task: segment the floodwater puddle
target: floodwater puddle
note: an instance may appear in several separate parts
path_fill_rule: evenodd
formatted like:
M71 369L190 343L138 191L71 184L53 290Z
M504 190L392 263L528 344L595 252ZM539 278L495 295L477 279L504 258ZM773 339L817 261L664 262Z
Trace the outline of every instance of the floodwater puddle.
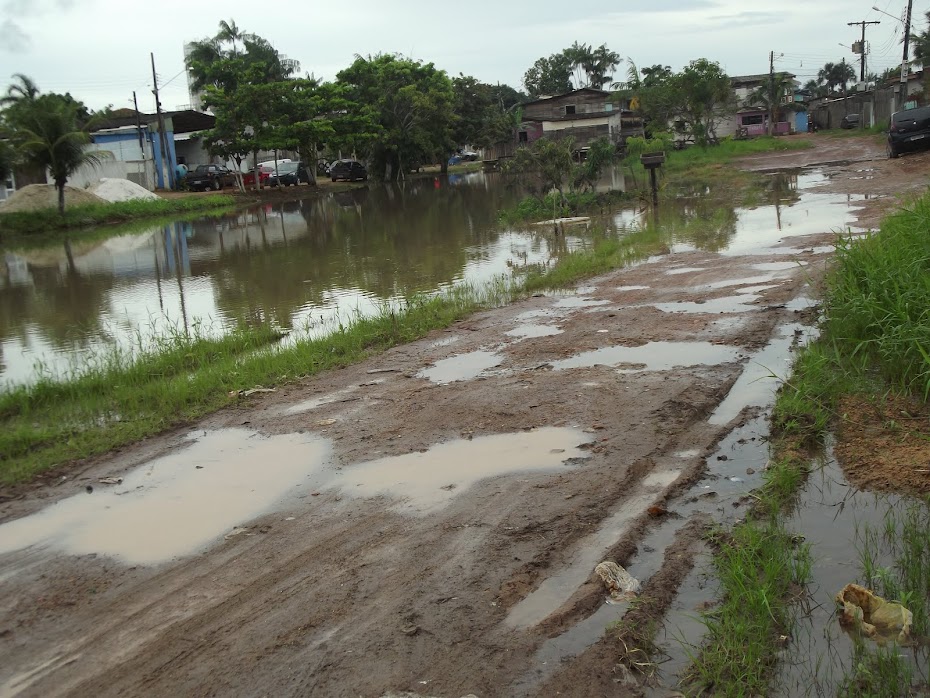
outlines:
M460 340L459 336L454 335L447 337L431 342L428 346L431 348L440 348L454 344Z
M754 303L759 297L749 293L737 292L741 295L710 299L699 301L683 301L651 304L652 306L665 313L680 313L695 314L699 313L712 314L728 314L746 312L759 309Z
M582 353L569 358L552 362L553 370L560 370L601 366L616 367L624 365L637 367L624 369L621 372L657 371L702 365L716 365L737 360L741 355L741 351L735 347L704 342L675 342L659 341L635 347L621 346L606 347Z
M644 285L624 285L615 287L616 292L617 291L623 292L627 291L648 290L652 287Z
M713 289L718 289L736 286L746 286L754 284L760 284L775 280L775 274L768 274L741 278L724 280L707 284L700 288Z
M557 327L549 325L533 324L522 324L505 333L506 335L516 337L520 339L537 338L562 334L563 330Z
M771 262L765 263L757 263L752 265L753 268L762 271L783 271L797 268L801 266L806 266L806 262L800 261Z
M95 490L63 499L34 514L0 525L0 555L34 546L53 548L74 555L98 554L114 557L128 564L156 564L191 555L238 526L266 512L308 476L321 470L331 455L327 440L307 434L291 434L267 437L245 429L227 429L191 436L188 446L134 468L118 486L92 485Z
M707 268L699 267L677 267L669 269L664 273L667 275L679 275L703 271Z
M351 387L328 394L313 397L290 406L283 410L283 414L289 415L298 414L317 409L322 406L334 403L344 399L353 393L358 389L355 385Z
M605 300L577 297L564 297L555 303L553 307L558 308L569 308L573 309L578 308L585 308L601 306L608 304L609 300Z
M422 369L415 375L420 378L425 378L434 383L443 384L471 380L480 376L487 371L503 363L503 357L495 352L483 351L468 352L437 361L430 367Z
M766 346L751 356L745 365L742 372L722 402L718 404L708 420L710 424L719 425L727 424L747 407L769 407L773 403L775 391L789 374L792 359L791 350L810 341L814 331L810 326L791 323L778 328Z
M369 498L387 496L398 500L393 508L400 513L422 515L441 509L455 497L479 481L492 477L523 472L549 472L572 465L569 461L588 458L590 454L578 447L592 441L589 436L574 428L546 427L523 432L461 439L435 445L424 452L417 452L360 463L343 469L330 484L353 496Z
M834 597L847 583L857 583L881 593L880 574L893 574L897 567L884 534L889 517L896 512L900 514L909 504L918 502L901 495L868 493L857 489L846 481L829 447L823 465L811 473L794 515L788 522L789 528L803 533L812 553L811 583L808 587L809 597L802 601L789 646L778 667L772 696L836 696L843 681L856 675L858 662L853 640L839 625L835 611ZM925 684L930 678L930 645L924 642L916 642L909 646L893 646L895 654L912 670L915 681ZM877 576L872 579L865 579L861 557L867 528L874 537L870 547Z

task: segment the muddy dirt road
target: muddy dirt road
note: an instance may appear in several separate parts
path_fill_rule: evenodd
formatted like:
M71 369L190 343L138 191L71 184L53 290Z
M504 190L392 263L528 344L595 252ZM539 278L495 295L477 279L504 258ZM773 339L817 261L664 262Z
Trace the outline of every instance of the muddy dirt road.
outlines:
M806 288L827 262L834 230L874 216L876 203L861 196L926 186L927 154L886 162L879 143L817 137L813 151L751 159L752 169L813 166L800 177L802 196L782 217L747 212L737 234L720 253L671 244L667 253L590 281L573 294L538 296L470 319L370 361L269 394L255 394L187 431L163 436L77 469L54 486L35 487L2 504L0 534L0 695L378 696L409 691L429 696L630 695L640 691L617 666L619 645L603 628L626 613L640 626L662 618L682 587L693 583L705 523L738 516L765 463L765 413L775 386L814 315ZM610 605L593 567L613 559L641 580L645 605ZM758 466L734 470L728 451L751 447Z

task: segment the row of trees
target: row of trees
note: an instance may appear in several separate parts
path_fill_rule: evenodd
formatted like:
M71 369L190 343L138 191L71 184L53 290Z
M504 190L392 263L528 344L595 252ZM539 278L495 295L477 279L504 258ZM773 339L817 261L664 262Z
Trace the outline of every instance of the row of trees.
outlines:
M195 89L204 91L205 103L217 117L216 127L204 135L210 152L241 164L246 157L261 150L292 150L312 164L325 147L332 152L355 153L368 160L373 175L394 180L410 169L432 162L444 163L461 144L484 146L506 140L516 122L515 108L525 96L508 86L492 86L465 75L453 79L433 65L395 55L359 56L331 82L323 82L311 76L297 77L300 65L284 57L266 39L242 30L233 22L222 21L217 34L194 44L187 60Z
M605 43L596 48L575 42L572 46L550 56L539 58L524 74L524 85L531 97L561 94L577 89L588 87L603 89L613 84L613 73L623 60L618 54L609 50Z

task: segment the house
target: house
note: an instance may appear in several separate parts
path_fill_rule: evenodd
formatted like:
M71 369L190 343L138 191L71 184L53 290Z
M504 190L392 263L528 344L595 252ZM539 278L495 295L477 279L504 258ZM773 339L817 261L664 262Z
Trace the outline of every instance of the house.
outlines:
M766 85L771 78L771 73L765 73L730 77L735 100L736 113L725 119L718 125L717 132L719 137L734 136L740 133L750 136L763 135L768 132L768 114L765 108L752 104L751 95L760 88ZM779 135L790 133L796 122L790 112L779 108L773 132ZM788 77L791 86L781 95L780 103L785 105L794 103L799 84L792 73L779 72L779 76Z
M192 110L183 110L163 113L168 150L167 157L163 157L163 149L159 136L158 115L141 113L131 109L121 109L114 112L109 119L98 126L90 135L97 150L109 152L111 156L102 165L102 169L114 169L126 172L109 172L102 174L87 173L87 178L92 180L104 176L122 176L150 189L157 187L163 188L169 183L178 164L185 164L189 167L208 163L213 160L203 147L199 132L212 128L215 123L215 116ZM151 163L151 176L146 171L145 162ZM121 168L115 163L126 163ZM82 186L79 180L75 186Z
M579 149L584 150L596 139L606 137L616 144L622 144L627 137L643 134L642 120L628 109L628 104L606 91L593 88L583 88L560 95L540 98L523 104L523 122L517 134L518 143L530 143L541 138L574 138Z

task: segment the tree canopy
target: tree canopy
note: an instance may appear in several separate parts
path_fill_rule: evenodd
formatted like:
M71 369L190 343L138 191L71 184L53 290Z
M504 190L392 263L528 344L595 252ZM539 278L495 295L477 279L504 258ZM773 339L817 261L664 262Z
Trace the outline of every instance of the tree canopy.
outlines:
M597 48L576 42L572 46L548 57L540 57L524 74L524 85L531 97L560 94L586 87L603 89L613 83L613 73L622 61L621 57L603 44Z

